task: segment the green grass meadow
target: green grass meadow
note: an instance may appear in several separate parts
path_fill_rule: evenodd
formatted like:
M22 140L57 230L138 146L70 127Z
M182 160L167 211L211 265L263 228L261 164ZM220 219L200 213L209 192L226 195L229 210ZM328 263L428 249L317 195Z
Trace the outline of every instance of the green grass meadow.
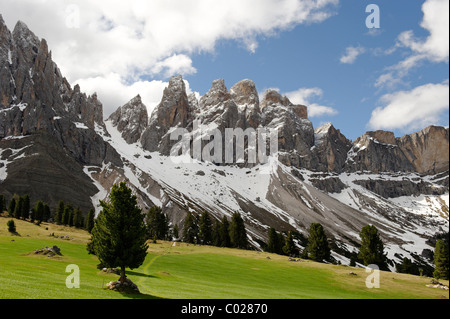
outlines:
M90 235L81 230L44 223L39 227L28 222L15 220L18 234L12 235L7 230L6 223L9 219L0 216L0 299L128 299L133 298L148 299L324 299L449 299L448 291L426 287L430 282L430 278L385 272L381 272L380 289L368 289L364 283L368 275L364 269L323 264L309 261L295 262L288 261L288 257L253 251L190 245L182 243L159 242L155 244L150 243L148 254L144 263L139 269L127 270L127 276L139 287L141 294L125 294L105 289L106 282L119 279L117 275L105 274L96 268L98 261L96 257L88 254L85 247ZM72 264L78 265L80 272L80 288L66 288L66 278L71 274L66 271L66 267ZM34 250L53 245L60 246L62 256L50 257L33 254ZM70 240L58 238L59 236L69 236ZM53 232L57 237L49 236ZM356 276L348 273L355 272Z

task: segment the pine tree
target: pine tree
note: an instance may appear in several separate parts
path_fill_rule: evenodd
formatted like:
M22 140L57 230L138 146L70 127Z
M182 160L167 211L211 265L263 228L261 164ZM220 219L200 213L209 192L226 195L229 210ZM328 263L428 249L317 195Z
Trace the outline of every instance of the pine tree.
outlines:
M188 212L186 218L184 222L183 233L183 241L189 243L194 244L197 242L198 232L198 227L196 222L194 218L190 212Z
M120 267L120 281L124 282L126 279L126 267L133 269L138 268L144 261L147 254L148 246L146 242L146 227L144 221L144 216L137 204L137 198L124 181L119 184L115 184L112 188L109 197L109 203L101 201L102 210L95 222L92 232L92 244L95 254L104 266L109 268Z
M232 216L232 220L231 221L229 230L230 234L231 243L233 247L243 249L247 249L248 246L247 237L245 226L244 222L241 216L238 212L234 212Z
M81 228L83 224L83 215L81 211L80 207L77 207L77 208L74 213L73 222L73 226L75 226L77 228Z
M63 201L61 199L58 204L57 212L56 214L55 221L57 225L60 225L64 223L64 212L65 206ZM93 228L93 225L92 226Z
M51 216L51 213L50 208L48 204L44 204L44 212L43 221L48 222Z
M433 274L433 277L437 279L441 279L448 280L449 278L449 248L447 244L442 240L438 240L436 243L434 256L435 270Z
M14 215L16 203L16 199L13 195L13 197L10 201L8 207L8 212L10 217L15 217Z
M220 240L220 247L231 247L231 241L229 229L230 227L228 219L227 220L226 216L223 216L222 221L220 225L220 234L219 232Z
M220 235L221 224L219 220L215 220L212 232L212 245L219 247L221 246L221 242Z
M275 229L276 228L271 227L269 230L269 234L267 248L266 247L267 252L278 254L280 254L281 250L281 247L280 238L278 234Z
M153 206L148 210L146 217L146 221L148 232L148 237L153 239L157 239L164 240L168 238L169 230L169 226L167 216L163 213L161 208L157 206Z
M5 205L6 201L5 198L3 194L0 194L0 214L4 212L6 208L6 203Z
M298 257L299 253L299 251L294 242L293 237L292 231L290 231L289 230L288 235L285 241L285 244L282 249L285 255L292 257Z
M326 261L330 259L330 249L328 243L327 237L324 231L323 226L319 223L312 223L310 226L309 233L307 249L309 258L315 261L320 262Z
M173 227L172 231L172 235L174 240L178 240L179 236L179 229L178 224L175 224Z
M95 213L93 209L90 209L86 218L85 223L85 229L90 233L91 233L93 226L94 228L94 223Z
M44 215L44 203L40 200L36 202L34 209L35 214L34 219L36 219L38 222L39 223L43 221Z
M23 197L19 197L17 201L16 202L17 204L15 206L14 212L14 216L17 220L18 219L22 218L22 213L24 204L24 200Z
M387 260L386 256L384 252L384 246L378 231L376 227L372 225L368 225L363 227L360 233L361 243L360 251L358 257L363 263L366 266L373 264L377 265L381 270L387 270Z
M23 196L23 205L22 209L21 216L24 220L29 218L30 212L30 198L28 194L27 194Z
M209 212L204 211L201 216L199 222L199 233L198 235L200 244L205 245L211 245L212 243L212 224L211 219L208 213Z

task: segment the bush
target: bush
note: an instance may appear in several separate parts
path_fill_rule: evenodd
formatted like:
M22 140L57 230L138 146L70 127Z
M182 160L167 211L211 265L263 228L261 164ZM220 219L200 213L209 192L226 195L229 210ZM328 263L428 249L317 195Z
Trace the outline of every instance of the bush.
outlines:
M10 220L7 222L8 230L11 233L16 233L16 228L14 220Z

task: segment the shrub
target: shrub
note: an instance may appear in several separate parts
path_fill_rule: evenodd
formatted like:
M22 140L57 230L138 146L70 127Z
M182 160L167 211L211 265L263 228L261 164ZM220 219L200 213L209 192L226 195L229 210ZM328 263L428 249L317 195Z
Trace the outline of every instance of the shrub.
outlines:
M16 226L14 220L9 220L7 223L8 231L11 233L16 233Z

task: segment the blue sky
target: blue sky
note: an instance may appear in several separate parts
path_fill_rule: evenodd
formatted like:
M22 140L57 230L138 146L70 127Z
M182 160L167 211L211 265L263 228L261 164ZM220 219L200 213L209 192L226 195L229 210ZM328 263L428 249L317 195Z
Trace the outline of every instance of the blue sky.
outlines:
M350 139L355 139L368 130L384 129L393 131L399 136L419 130L431 124L448 126L449 30L448 0L376 0L366 1L344 0L132 0L126 2L114 0L76 0L1 0L0 12L11 30L17 20L23 20L40 38L46 38L53 53L53 58L70 82L81 84L81 89L89 94L96 92L103 103L106 116L139 93L150 111L157 105L171 75L182 74L189 89L202 95L208 91L214 79L223 78L228 88L240 80L248 78L254 81L261 95L268 88L276 89L294 102L309 105L310 119L316 127L330 121ZM380 28L369 30L366 25L366 7L375 3L380 9Z

